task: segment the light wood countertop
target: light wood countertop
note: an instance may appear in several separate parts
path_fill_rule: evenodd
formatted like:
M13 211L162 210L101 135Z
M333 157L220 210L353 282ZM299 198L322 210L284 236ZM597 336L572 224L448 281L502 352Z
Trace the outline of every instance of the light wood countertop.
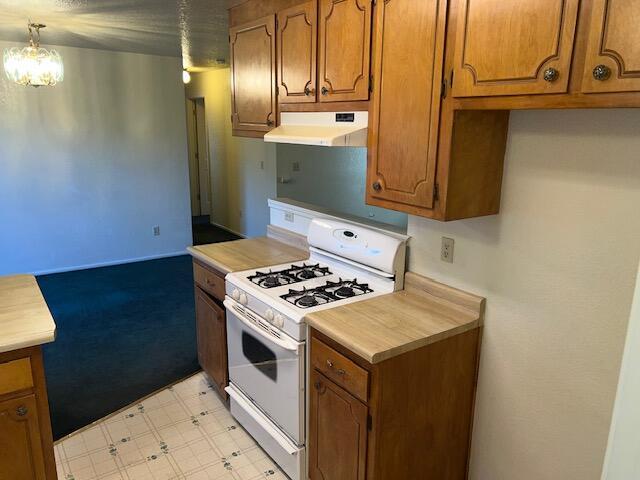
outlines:
M0 353L19 349L51 342L55 340L56 326L34 276L28 275L17 275L0 277Z
M460 291L410 272L405 277L405 290L313 313L305 317L308 325L331 338L372 364L378 363L393 357L481 326L484 310L485 299Z
M305 260L309 258L309 252L268 237L258 237L214 244L197 246L187 248L192 256L225 274L230 272L246 270L261 267Z

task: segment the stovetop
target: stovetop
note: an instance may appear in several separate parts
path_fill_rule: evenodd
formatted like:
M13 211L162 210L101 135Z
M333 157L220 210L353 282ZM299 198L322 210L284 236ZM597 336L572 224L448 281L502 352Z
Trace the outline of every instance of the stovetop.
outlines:
M393 278L387 278L374 274L356 266L328 258L321 258L317 255L304 262L278 265L251 270L230 273L226 277L226 295L236 302L294 338L300 340L305 338L304 317L311 313L393 292L395 283Z

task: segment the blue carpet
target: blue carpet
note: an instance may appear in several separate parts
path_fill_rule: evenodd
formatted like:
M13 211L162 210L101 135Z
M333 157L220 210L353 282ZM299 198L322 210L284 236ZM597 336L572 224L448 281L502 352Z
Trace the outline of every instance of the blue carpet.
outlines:
M127 405L152 392L199 370L196 346L193 278L191 256L184 256L37 277L38 282L57 325L57 341L43 347L46 376L54 437L57 439Z

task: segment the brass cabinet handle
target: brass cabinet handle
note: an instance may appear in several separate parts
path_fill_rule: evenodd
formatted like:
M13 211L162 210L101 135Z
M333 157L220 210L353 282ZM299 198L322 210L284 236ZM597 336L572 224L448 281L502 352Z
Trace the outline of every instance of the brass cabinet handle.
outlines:
M331 360L327 360L327 366L331 369L335 371L338 375L343 375L346 373L345 370L341 369L338 369L336 370L334 365L332 361Z
M306 86L304 90L304 92L306 96L310 96L314 94L315 94L315 89L312 89L308 87L310 86Z
M380 182L378 181L377 181L373 183L372 187L376 192L380 192L382 190L382 186Z
M609 79L611 75L611 69L605 65L600 64L596 66L593 70L593 78L599 81L604 81Z
M327 94L328 96L329 90L325 87L323 87L321 90L322 95L326 96Z
M558 70L554 68L548 68L548 69L544 71L543 76L544 80L550 83L554 82L558 79L560 75Z
M16 411L16 413L17 415L22 417L27 415L28 411L27 407L25 406L19 406Z

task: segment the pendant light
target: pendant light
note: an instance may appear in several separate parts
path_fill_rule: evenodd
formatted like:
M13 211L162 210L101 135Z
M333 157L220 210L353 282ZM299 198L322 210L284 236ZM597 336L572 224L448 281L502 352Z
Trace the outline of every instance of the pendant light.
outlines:
M21 85L29 85L34 87L55 85L63 80L64 72L62 58L58 52L40 47L40 31L46 25L28 22L29 46L22 48L15 47L4 50L4 67L7 78Z

